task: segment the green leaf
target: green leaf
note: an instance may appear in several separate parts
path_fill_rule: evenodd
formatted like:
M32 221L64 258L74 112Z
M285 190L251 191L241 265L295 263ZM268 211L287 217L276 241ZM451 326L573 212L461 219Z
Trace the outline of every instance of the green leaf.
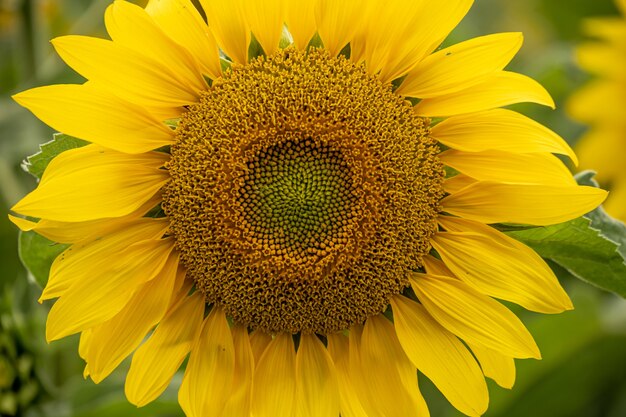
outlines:
M507 234L531 247L542 257L552 261L565 269L575 277L604 289L614 292L626 298L626 265L623 258L618 251L618 244L604 237L600 231L592 227L590 220L585 218L579 218L568 222L550 226L509 232Z
M52 159L61 153L67 150L81 147L87 145L89 142L70 136L60 133L55 133L51 141L44 144L40 145L40 152L28 157L21 166L28 172L40 180L46 168Z
M23 264L42 288L46 285L52 263L57 256L69 246L50 241L34 232L31 231L27 232L21 232L19 236L19 257Z
M584 216L591 220L591 227L599 231L602 236L618 245L618 251L625 260L626 258L626 226L624 223L609 216L601 206ZM585 185L599 187L598 183L594 180L595 172L591 171L585 171L575 176L577 181L581 185Z

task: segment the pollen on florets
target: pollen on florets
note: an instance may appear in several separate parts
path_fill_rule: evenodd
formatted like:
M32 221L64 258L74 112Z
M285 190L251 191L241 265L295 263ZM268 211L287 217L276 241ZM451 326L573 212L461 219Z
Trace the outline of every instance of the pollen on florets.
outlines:
M407 271L421 267L421 257L428 254L442 195L443 167L437 156L438 146L429 136L428 120L415 116L409 104L359 65L321 50L300 51L288 49L229 70L184 113L176 131L178 142L171 147L172 157L167 166L172 179L164 189L163 208L171 223L171 230L188 274L209 303L220 304L235 322L268 332L313 332L322 334L347 328L385 310L392 295L400 293L408 284Z

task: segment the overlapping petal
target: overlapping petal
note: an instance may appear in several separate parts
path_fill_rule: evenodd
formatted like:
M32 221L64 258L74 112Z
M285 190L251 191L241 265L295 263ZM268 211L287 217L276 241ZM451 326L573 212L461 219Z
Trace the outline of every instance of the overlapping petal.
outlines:
M295 415L306 417L338 416L340 411L339 402L339 389L335 366L326 348L316 335L302 333L296 357L296 378Z
M150 0L145 10L165 33L179 45L189 51L190 55L199 62L202 72L214 79L221 76L221 69L218 45L216 41L202 17L190 0Z
M198 340L192 350L190 356L178 397L181 406L188 417L201 417L221 414L232 391L235 367L235 350L231 331L226 317L222 308L215 305L205 320Z
M294 413L296 389L296 354L291 334L281 333L272 340L261 357L255 370L251 407L252 413L255 417L291 417Z
M486 384L480 368L468 350L455 336L444 328L426 312L423 306L405 297L398 295L391 299L396 332L402 347L413 364L432 381L453 405L460 411L469 416L480 416L486 411L489 398Z
M450 148L468 152L478 152L492 150L520 153L550 152L569 156L576 165L577 161L575 153L561 137L549 129L527 117L513 111L504 109L494 109L481 112L447 118L433 127L431 132L431 136Z
M169 179L167 171L160 169L168 158L167 154L156 152L132 155L117 152L93 145L83 147L63 152L51 161L44 173L38 187L14 206L11 210L25 215L57 221L75 222L125 216L137 210L153 197Z
M438 232L432 239L432 244L444 261L447 267L451 269L457 277L483 293L519 304L530 310L546 313L558 313L574 307L552 271L542 258L525 245L487 225L465 219L441 216L439 222L448 232Z
M174 140L174 131L168 127L144 108L121 99L88 83L83 85L55 85L31 89L13 96L18 103L27 108L42 121L58 131L117 151L131 153L144 153L160 147L172 144Z
M362 333L360 347L360 358L363 378L371 397L371 406L376 409L378 413L391 417L425 417L429 416L428 408L419 390L417 383L415 366L410 362L402 348L390 321L381 315L368 317Z
M485 223L514 223L538 225L547 225L559 223L574 219L583 215L597 207L607 197L607 192L598 188L585 186L571 186L499 183L491 181L478 181L441 200L444 211L458 216Z
M414 108L418 115L426 117L444 117L484 111L513 104L528 102L540 104L554 108L554 103L548 92L536 81L524 75L512 72L501 71L472 86L456 92L420 101Z
M457 92L478 83L486 77L502 70L510 62L522 45L523 37L521 33L503 33L478 37L443 49L429 56L422 61L410 72L396 91L400 95L425 99Z
M106 259L106 266L101 262L83 263L84 268L81 279L74 282L53 306L49 313L46 328L46 337L48 341L56 340L61 338L98 325L110 319L123 309L140 285L152 279L162 270L168 257L174 246L171 239L163 240L148 240L130 245L116 257Z
M241 64L245 64L248 59L248 48L251 38L251 31L250 26L246 19L243 8L246 0L233 0L229 1L215 0L199 0L207 17L209 27L219 46L226 54L230 58L235 62Z
M204 298L199 291L190 296L181 291L177 296L178 300L173 305L148 340L138 348L134 354L130 369L126 378L125 391L127 399L132 403L140 407L149 403L158 397L166 388L197 340L202 329L205 304Z
M477 344L502 353L508 356L520 358L540 358L540 353L531 335L521 322L510 310L491 298L478 292L460 280L444 276L423 274L416 274L410 277L411 285L420 300L430 315L436 319L441 325L467 342Z

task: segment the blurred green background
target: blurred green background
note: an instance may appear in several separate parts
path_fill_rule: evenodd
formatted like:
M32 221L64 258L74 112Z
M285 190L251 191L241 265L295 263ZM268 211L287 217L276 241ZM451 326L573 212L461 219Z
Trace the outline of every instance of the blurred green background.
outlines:
M48 345L44 341L45 317L50 304L36 304L40 289L27 275L18 258L17 230L7 219L8 208L35 186L35 179L21 169L23 157L38 152L38 144L50 140L52 131L11 100L10 95L31 87L49 84L81 82L81 78L67 68L55 54L49 41L53 37L68 34L104 36L103 12L111 0L0 0L0 208L0 320L0 415L69 417L138 416L182 416L175 401L179 377L157 403L138 410L125 401L123 392L124 368L97 386L82 379L82 364L77 353L78 338L74 337ZM512 392L490 384L491 402L487 417L626 417L626 301L567 277L563 282L577 309L557 316L542 316L517 310L536 338L544 356L542 361L518 361L518 379ZM509 68L536 78L551 92L558 106L556 111L536 106L521 106L522 111L552 128L573 144L584 128L570 120L564 113L564 103L570 93L588 79L573 60L573 46L583 39L580 29L584 17L618 14L611 0L476 0L474 8L446 42L453 43L475 36L504 31L523 31L525 36L524 46ZM445 417L458 415L427 380L421 377L420 383L434 417Z

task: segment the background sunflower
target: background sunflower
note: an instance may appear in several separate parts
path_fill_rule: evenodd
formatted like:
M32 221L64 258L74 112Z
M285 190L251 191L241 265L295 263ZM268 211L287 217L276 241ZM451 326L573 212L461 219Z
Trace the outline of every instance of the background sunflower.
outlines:
M519 361L516 389L508 392L490 384L491 403L487 416L626 416L626 354L623 347L626 342L626 306L622 300L568 278L563 281L577 309L559 316L539 317L511 307L522 316L542 349L543 362ZM32 373L16 370L24 375L20 387L33 379L40 388L34 398L23 393L20 408L11 408L12 397L19 398L16 378L0 387L0 415L100 416L118 415L155 416L180 415L175 394L181 378L176 381L163 398L139 411L125 401L121 387L125 368L100 385L84 384L77 377L83 365L75 353L76 340L68 339L44 350L42 325L48 308L32 303L39 291L35 283L24 285L26 274L16 259L17 237L14 228L3 215L0 222L0 289L6 296L0 303L1 337L20 347L20 356L14 355L10 348L0 349L0 364L5 357L6 369L24 361L15 358L27 357L42 358L47 350L50 359L33 361ZM65 67L54 53L47 40L66 33L103 36L102 15L110 0L88 2L77 0L0 0L0 165L0 195L4 212L36 184L19 169L22 156L35 153L38 144L50 137L50 130L10 100L8 95L33 86L66 82L79 82L79 78ZM518 109L549 126L566 138L575 138L583 128L568 120L562 112L564 99L585 77L574 65L571 45L582 37L578 29L583 16L616 13L610 0L569 2L567 7L550 0L510 1L478 0L468 16L447 41L447 45L487 33L518 30L525 33L525 46L509 68L536 78L552 93L557 103L557 111L553 112L534 106L518 105ZM429 402L432 415L451 416L457 413L423 377L422 389ZM62 249L45 247L41 250L54 258L50 251ZM21 340L36 341L27 346ZM20 292L27 292L27 296L17 297Z

